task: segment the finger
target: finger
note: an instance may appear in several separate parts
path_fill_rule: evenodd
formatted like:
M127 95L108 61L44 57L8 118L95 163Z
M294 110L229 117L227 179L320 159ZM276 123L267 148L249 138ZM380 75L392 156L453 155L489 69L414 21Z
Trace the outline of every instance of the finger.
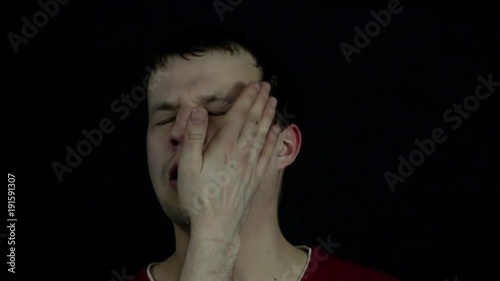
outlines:
M260 89L260 83L257 81L249 84L242 92L240 96L236 99L235 103L231 107L225 117L226 123L221 130L221 135L228 139L229 143L233 143L237 141L241 131L246 121L247 116L249 111L257 96Z
M238 145L238 150L241 154L245 155L245 160L248 162L253 163L253 165L257 165L257 160L265 143L267 135L274 120L277 101L275 97L270 97L264 107L260 123L259 122L258 127L257 137L252 136L248 136L246 140L242 139Z
M280 134L281 128L277 125L273 125L269 131L266 138L264 145L258 160L257 159L257 164L255 172L258 179L262 179L263 176L268 168L269 164L274 156L278 153L280 145L283 141L284 137L284 134Z
M262 113L261 120L258 126L257 138L253 144L253 146L256 151L257 155L259 155L265 143L267 135L270 129L275 117L277 100L275 97L269 97Z
M262 82L259 93L252 106L247 116L245 124L239 136L238 143L244 142L248 142L253 148L258 146L255 144L258 140L259 129L261 134L260 138L264 139L266 134L269 129L269 123L267 127L260 129L262 127L262 122L263 112L266 107L266 104L268 104L269 98L270 84L266 82ZM256 150L260 153L260 147Z
M204 108L200 107L196 107L191 112L187 124L182 151L179 161L179 170L190 171L194 170L198 172L201 171L203 162L203 146L206 138L208 119L208 115Z

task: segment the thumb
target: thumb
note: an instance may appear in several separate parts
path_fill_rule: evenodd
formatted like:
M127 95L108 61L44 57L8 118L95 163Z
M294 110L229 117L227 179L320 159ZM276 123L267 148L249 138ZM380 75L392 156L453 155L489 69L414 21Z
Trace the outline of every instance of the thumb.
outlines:
M197 171L201 171L202 166L203 162L203 146L206 138L207 126L208 115L204 108L200 107L196 107L191 111L188 122L187 121L186 133L184 137L183 151L182 151L179 162L179 169L183 168L192 169ZM181 165L186 165L188 166L181 167Z

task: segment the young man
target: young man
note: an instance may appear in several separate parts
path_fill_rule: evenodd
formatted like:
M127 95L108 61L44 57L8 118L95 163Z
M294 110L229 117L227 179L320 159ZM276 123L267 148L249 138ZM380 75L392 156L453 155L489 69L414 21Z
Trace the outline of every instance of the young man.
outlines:
M173 41L156 56L148 94L149 120L147 139L148 164L153 187L162 207L174 224L176 250L165 261L150 264L134 280L172 281L271 280L282 281L303 280L396 281L393 277L329 255L318 248L291 245L283 235L278 224L278 204L282 179L286 168L294 162L301 148L301 133L299 127L283 119L279 111L285 103L291 109L293 94L284 90L283 81L261 53L235 37L223 33L202 31L197 33L187 33Z

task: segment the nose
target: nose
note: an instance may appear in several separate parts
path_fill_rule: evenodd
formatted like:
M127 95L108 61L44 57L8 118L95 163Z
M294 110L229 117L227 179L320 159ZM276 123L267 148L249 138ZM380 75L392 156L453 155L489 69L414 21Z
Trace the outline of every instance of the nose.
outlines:
M171 145L175 147L183 143L186 129L187 121L187 117L181 115L183 114L179 113L175 120L175 122L171 131L170 136L170 141Z

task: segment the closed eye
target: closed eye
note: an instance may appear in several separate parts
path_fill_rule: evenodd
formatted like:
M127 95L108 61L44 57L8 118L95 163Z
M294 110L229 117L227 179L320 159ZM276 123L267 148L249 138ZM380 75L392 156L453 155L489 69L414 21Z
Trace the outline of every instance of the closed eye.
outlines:
M164 125L169 123L176 119L176 117L171 117L173 118L169 118L164 120L157 123L157 125ZM217 117L218 116L222 116L226 114L227 112L214 113L208 112L208 115L211 116Z

